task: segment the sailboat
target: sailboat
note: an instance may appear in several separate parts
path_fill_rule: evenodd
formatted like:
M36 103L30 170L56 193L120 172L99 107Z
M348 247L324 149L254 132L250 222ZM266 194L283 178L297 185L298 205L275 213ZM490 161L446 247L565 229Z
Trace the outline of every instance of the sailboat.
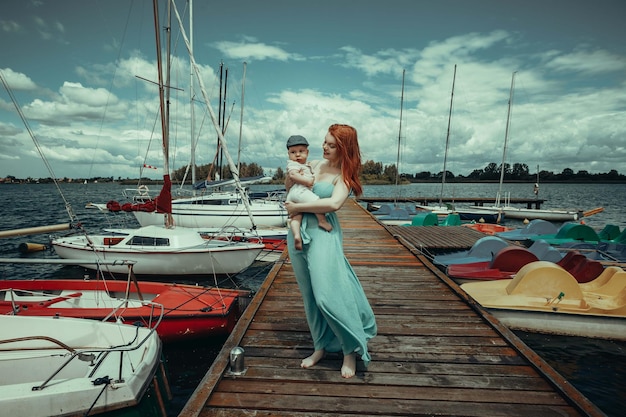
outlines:
M393 208L386 205L382 206L374 213L379 221L388 225L401 225L412 221L412 217L416 214L414 209L411 213L407 208L398 207L396 195L396 197ZM405 71L403 68L402 77L400 108L400 112L397 155L396 172L395 187L396 193L399 193L400 179L400 154L402 130L402 121L404 97L405 75Z
M495 205L490 207L484 206L474 206L475 209L488 211L496 209L501 209L507 219L532 220L538 219L558 222L577 221L582 219L583 217L601 212L603 209L599 208L585 212L581 210L553 209L538 209L514 207L510 205L510 194L509 192L502 202L502 190L504 178L506 157L509 139L512 105L514 94L515 77L517 70L512 75L508 105L506 125L501 168L500 173L499 189L496 196ZM539 175L537 172L537 182L534 187L535 195L538 191L538 183Z
M197 231L175 225L172 210L171 181L169 171L169 132L165 103L161 51L157 11L155 11L158 80L161 120L163 157L164 161L163 187L154 201L155 210L161 218L161 226L144 226L137 229L130 229L123 235L112 233L93 235L85 234L53 239L51 244L58 256L67 259L83 259L87 261L84 266L93 270L100 267L92 262L97 259L118 261L130 259L136 262L134 272L138 275L165 275L170 276L235 274L249 267L265 247L261 242L247 242L220 238L216 239ZM106 269L112 273L124 274L127 270L125 266L112 265Z
M245 186L270 182L271 177L261 176L242 178L220 179L216 171L216 179L195 181L195 175L192 175L194 196L177 198L172 201L171 219L175 225L192 228L230 228L235 227L243 229L253 230L258 227L269 228L283 227L286 237L286 223L288 216L283 204L284 195L275 195L259 197L251 196ZM141 226L164 224L164 218L156 209L150 210L132 210L133 214ZM223 114L219 114L216 128L221 134L223 138L225 121ZM218 155L225 150L223 140L218 138L217 146ZM220 101L225 100L226 90L225 86L222 100L222 76L220 76ZM242 188L233 190L232 187L237 185L237 181ZM192 160L192 173L195 173L195 164ZM189 52L192 53L191 40L189 46ZM220 75L224 69L220 65ZM203 191L196 196L198 190ZM222 106L218 106L221 112Z
M450 134L451 118L453 106L454 91L456 76L456 71L457 67L455 64L454 69L452 88L449 111L444 158L442 177L441 189L439 201L439 205L435 206L415 204L417 209L423 211L431 212L435 214L439 217L446 217L455 213L459 215L460 220L467 221L475 221L482 223L496 224L503 221L503 215L500 209L492 210L485 209L480 211L466 208L458 209L450 204L443 204L443 196L445 185L447 170L447 161L449 146Z

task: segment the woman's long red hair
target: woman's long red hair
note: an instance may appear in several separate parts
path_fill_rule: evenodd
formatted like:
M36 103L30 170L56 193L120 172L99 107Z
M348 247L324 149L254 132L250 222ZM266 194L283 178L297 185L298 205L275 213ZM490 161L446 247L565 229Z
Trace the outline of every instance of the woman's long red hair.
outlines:
M352 190L356 196L362 195L362 187L359 176L362 168L361 161L361 156L356 129L351 126L343 124L333 124L328 129L329 133L336 139L338 152L340 157L342 174L344 181L348 188Z

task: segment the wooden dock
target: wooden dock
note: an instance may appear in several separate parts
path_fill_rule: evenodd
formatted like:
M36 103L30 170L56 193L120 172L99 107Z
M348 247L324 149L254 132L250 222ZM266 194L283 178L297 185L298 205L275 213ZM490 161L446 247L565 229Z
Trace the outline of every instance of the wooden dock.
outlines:
M405 236L395 236L356 202L351 200L338 212L343 229L346 255L359 277L377 318L378 335L368 343L372 360L367 370L357 361L357 376L347 380L340 377L341 356L329 355L312 369L300 369L300 361L313 351L298 288L286 252L273 268L241 318L216 359L182 411L179 417L240 416L411 416L604 416L602 412L492 316L470 300L456 284L433 266ZM229 356L234 347L243 347L245 372L239 376L230 373Z

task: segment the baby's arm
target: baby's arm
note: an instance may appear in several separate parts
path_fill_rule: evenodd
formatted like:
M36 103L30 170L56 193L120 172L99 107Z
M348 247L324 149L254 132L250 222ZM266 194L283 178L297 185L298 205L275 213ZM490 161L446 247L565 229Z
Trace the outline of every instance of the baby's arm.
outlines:
M308 188L312 187L315 181L314 177L310 176L303 175L303 168L299 169L293 169L288 171L288 177L293 183L302 185Z

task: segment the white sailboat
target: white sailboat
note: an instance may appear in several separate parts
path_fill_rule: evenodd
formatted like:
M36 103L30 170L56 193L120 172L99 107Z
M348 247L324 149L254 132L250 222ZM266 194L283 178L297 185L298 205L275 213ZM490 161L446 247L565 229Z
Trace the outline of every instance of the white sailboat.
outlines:
M495 205L491 206L474 206L475 209L489 211L487 210L501 209L507 219L532 220L539 219L558 222L575 221L582 219L586 215L591 215L603 210L600 208L585 212L581 210L555 209L539 209L516 207L510 206L510 192L503 198L502 190L504 178L506 157L510 130L511 112L514 93L515 76L517 72L516 70L512 75L508 105L504 144L503 151L502 162L500 172L499 190L496 196ZM537 182L534 187L539 187Z
M50 243L58 256L63 259L82 259L86 261L102 260L115 261L134 260L136 264L133 269L135 275L165 275L169 276L208 275L231 275L239 273L249 267L264 249L265 245L260 242L243 242L229 239L214 238L197 230L181 227L167 228L163 226L146 226L135 229L125 229L122 234L113 232L100 234L75 235L53 239ZM102 267L95 263L89 262L82 265L86 268L95 270L102 269L115 274L127 274L128 267L121 264L114 264Z

